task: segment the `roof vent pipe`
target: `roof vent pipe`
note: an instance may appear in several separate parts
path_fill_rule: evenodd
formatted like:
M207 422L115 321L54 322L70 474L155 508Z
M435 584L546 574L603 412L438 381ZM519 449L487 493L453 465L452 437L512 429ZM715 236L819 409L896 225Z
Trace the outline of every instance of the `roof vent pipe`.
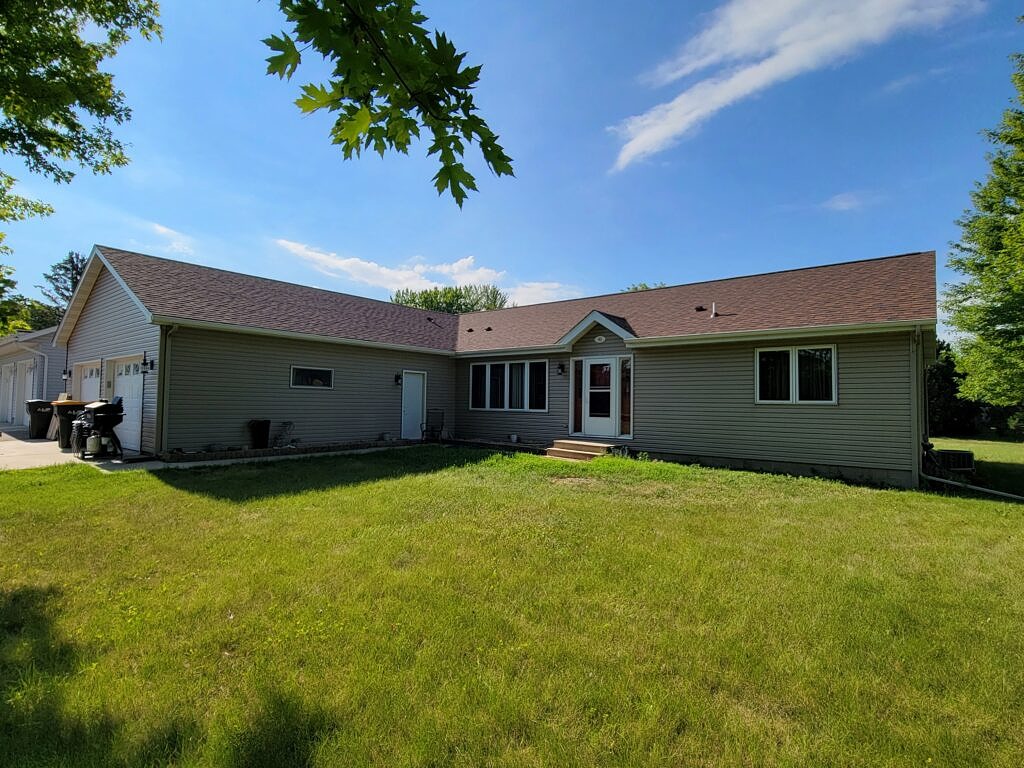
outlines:
M710 317L713 318L717 317L718 315L715 302L713 302L712 305L712 309Z

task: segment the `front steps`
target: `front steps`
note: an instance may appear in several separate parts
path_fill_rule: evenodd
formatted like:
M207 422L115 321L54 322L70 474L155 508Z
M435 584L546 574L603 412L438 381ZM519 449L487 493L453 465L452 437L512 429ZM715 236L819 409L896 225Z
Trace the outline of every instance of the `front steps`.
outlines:
M588 461L598 456L607 454L616 446L609 444L578 440L555 440L552 446L546 449L546 456L583 461Z

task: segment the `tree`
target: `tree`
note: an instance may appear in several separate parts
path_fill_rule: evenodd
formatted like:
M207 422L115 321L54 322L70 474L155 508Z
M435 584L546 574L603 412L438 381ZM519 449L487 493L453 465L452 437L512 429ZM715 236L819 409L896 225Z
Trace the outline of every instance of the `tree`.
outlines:
M978 402L960 397L960 390L965 376L957 371L956 354L950 344L938 339L936 360L927 369L927 386L929 433L938 436L963 436L977 434L982 414L982 406Z
M306 83L295 103L304 114L324 110L338 114L330 131L331 141L340 145L347 160L370 148L383 156L388 149L406 153L412 141L425 131L431 140L427 155L437 155L440 167L433 179L438 195L448 191L461 208L468 190L477 190L475 178L461 161L467 143L478 145L487 168L497 176L513 175L512 162L485 121L479 116L472 91L479 79L481 66L464 66L465 53L460 53L444 33L426 30L427 17L418 11L415 0L338 0L326 4L312 0L278 0L291 29L263 40L275 53L268 58L267 72L289 80L302 62L304 52L311 48L332 66L332 74L326 84Z
M957 368L966 376L960 388L961 396L1004 406L1024 405L1024 215L1024 109L1024 53L1013 56L1016 69L1012 77L1017 93L1013 104L1005 111L998 127L985 133L996 148L988 157L990 172L984 183L977 184L971 195L973 207L957 222L962 231L960 242L953 244L949 266L966 276L966 280L951 287L944 298L950 324L964 336L958 347Z
M37 285L44 297L50 301L58 310L62 317L84 272L88 259L80 253L73 251L69 251L66 257L52 265L49 272L44 273L43 278L49 284L49 288Z
M13 277L14 268L0 264L0 337L21 330L25 330L29 327L24 317L24 298L14 293L17 284Z
M144 39L160 35L156 0L4 0L0 5L0 152L21 159L30 170L58 183L69 183L75 175L71 163L101 175L128 163L124 145L112 135L111 124L122 124L131 117L123 93L114 87L112 75L99 69L136 30ZM14 193L16 178L0 169L0 223L52 213L51 206ZM3 243L4 234L0 232L0 252L10 251Z
M667 283L661 282L650 284L643 282L640 282L629 285L620 292L637 292L660 288L667 287Z
M427 310L456 314L485 310L505 309L509 302L509 296L493 285L466 285L462 286L446 286L421 290L405 289L396 290L390 300L395 303Z

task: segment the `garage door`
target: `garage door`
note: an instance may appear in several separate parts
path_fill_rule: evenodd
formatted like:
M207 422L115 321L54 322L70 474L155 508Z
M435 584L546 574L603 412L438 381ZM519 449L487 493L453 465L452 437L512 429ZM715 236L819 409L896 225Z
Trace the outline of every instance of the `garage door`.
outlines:
M79 378L77 390L77 396L79 400L86 402L92 402L98 400L100 396L100 368L98 364L87 364L79 368Z
M12 423L14 414L13 407L13 395L15 372L15 365L9 364L0 368L0 422Z
M143 375L141 369L141 358L136 360L116 361L110 364L114 365L113 396L123 398L124 418L121 424L115 430L124 449L140 451L140 437L142 410Z

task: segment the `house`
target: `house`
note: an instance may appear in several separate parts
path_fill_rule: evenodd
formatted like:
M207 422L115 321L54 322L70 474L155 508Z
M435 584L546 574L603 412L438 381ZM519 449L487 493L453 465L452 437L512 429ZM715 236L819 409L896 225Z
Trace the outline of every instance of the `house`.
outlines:
M124 396L127 416L118 431L125 446L153 453L247 445L250 418L292 423L302 445L350 443L390 438L419 439L426 409L443 409L449 437L548 444L556 440L597 441L674 460L797 473L815 473L902 486L916 486L926 427L924 369L934 354L936 317L935 253L926 252L455 316L97 246L54 339L67 350L75 398Z
M31 399L44 399L52 402L62 390L63 382L61 378L64 361L64 351L54 346L51 341L56 328L52 327L44 330L19 332L0 338L0 427L27 426L28 418L24 401Z

